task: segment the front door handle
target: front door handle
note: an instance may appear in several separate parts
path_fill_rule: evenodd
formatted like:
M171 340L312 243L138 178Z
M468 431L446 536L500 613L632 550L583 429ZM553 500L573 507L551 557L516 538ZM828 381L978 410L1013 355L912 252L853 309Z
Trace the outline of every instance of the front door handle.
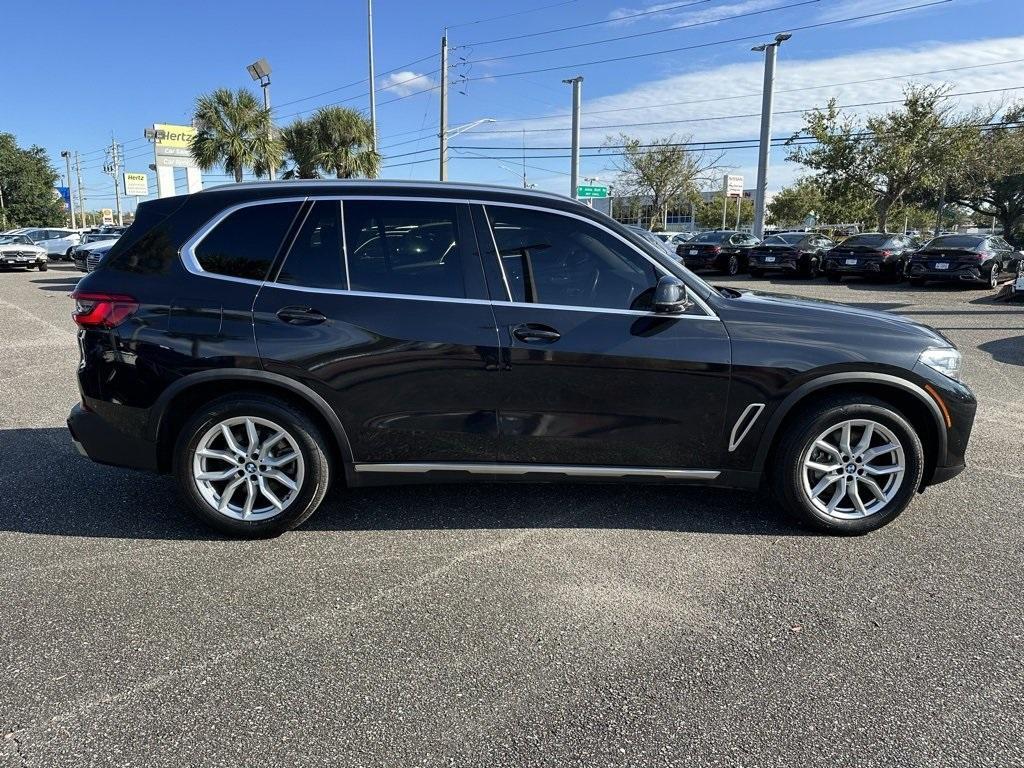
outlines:
M516 339L527 343L531 342L552 343L560 339L561 334L552 327L540 324L528 324L513 326L510 330L512 336Z
M277 317L284 322L294 325L313 325L321 323L327 320L326 316L317 310L312 308L296 306L290 306L281 309L276 313Z

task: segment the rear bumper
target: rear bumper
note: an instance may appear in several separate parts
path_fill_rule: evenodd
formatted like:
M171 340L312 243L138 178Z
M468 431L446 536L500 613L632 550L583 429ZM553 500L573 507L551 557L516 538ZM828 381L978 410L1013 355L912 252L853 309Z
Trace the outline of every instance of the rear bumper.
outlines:
M112 425L95 412L85 410L80 404L76 404L68 415L67 424L73 444L80 454L98 463L152 471L158 471L157 449L155 444L132 435L126 434Z
M797 271L799 266L796 260L785 257L775 257L777 260L773 262L766 262L763 257L751 256L749 263L749 268L766 271Z
M824 262L823 271L827 274L836 274L867 277L883 275L888 276L896 276L898 272L898 266L896 262L874 261L867 261L854 265L846 265L842 259L829 259Z
M988 282L987 278L983 275L982 268L976 265L960 267L956 269L942 270L931 269L927 265L911 263L907 268L906 273L907 277L925 279L951 281Z

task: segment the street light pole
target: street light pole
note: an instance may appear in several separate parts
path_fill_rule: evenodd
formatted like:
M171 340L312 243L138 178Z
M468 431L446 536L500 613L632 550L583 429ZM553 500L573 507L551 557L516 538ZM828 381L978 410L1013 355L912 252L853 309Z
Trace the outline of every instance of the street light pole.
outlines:
M268 114L268 139L273 140L273 122L271 111L270 92L269 92L271 68L265 57L247 66L247 70L254 81L258 81L262 87L264 104L265 109ZM276 173L276 169L271 163L268 168L268 175L271 180L275 179Z
M763 237L765 210L765 202L769 161L775 68L778 47L792 36L788 33L783 33L776 36L775 41L752 47L753 51L764 52L765 56L762 102L761 127L758 161L753 229L753 235L759 239Z
M580 126L581 98L581 87L583 80L583 76L578 76L563 80L562 83L573 85L572 108L572 129L571 172L571 198L577 199L578 176L579 170Z
M61 155L66 161L67 180L71 218L71 229L77 229L76 218L76 214L72 187L70 158L71 154L69 150L62 150Z
M375 153L377 150L376 110L375 91L375 75L374 60L373 37L373 13L372 0L367 0L368 49L369 87L369 101L370 119L372 138L372 143L371 148Z

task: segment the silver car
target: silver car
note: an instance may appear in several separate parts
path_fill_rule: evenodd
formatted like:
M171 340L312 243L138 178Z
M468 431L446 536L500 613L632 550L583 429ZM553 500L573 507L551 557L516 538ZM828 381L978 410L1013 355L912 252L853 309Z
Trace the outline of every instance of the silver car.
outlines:
M0 268L7 269L17 267L22 267L28 269L37 268L41 271L46 271L48 267L48 257L46 249L35 244L27 234L6 234L0 236Z

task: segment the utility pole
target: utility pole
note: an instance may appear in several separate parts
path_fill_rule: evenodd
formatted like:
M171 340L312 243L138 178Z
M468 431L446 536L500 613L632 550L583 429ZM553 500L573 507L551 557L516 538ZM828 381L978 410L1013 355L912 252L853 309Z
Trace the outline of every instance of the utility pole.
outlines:
M935 231L936 237L940 234L942 226L942 220L945 206L946 188L945 182L942 184L939 195Z
M573 88L572 105L572 124L571 177L571 190L570 194L573 199L577 199L578 176L579 170L580 124L581 98L581 87L583 80L582 75L561 81L566 84L571 84Z
M787 32L776 36L775 41L752 47L753 51L764 52L765 56L762 102L761 127L758 161L758 167L754 206L753 235L761 240L763 236L765 213L765 203L771 134L775 67L778 46L793 36Z
M79 208L83 227L88 226L86 218L86 211L84 203L84 195L81 177L81 169L79 155L77 149L75 152L75 163L77 186L78 190Z
M0 231L6 230L7 228L5 204L4 203L2 181L0 181Z
M371 149L376 152L377 147L375 84L374 52L373 45L373 15L372 0L367 0L368 49L369 71L369 106L372 137Z
M736 231L739 231L740 227L741 217L742 198L742 194L737 197L736 220Z
M526 132L523 128L522 135L522 172L523 188L527 190L528 186L527 168L526 159Z
M66 160L66 176L68 188L71 219L71 229L77 228L74 198L72 187L70 159L71 153L67 150L63 150L60 155Z
M439 181L447 181L448 124L448 53L447 28L445 28L444 34L441 39L440 64L440 99L439 162Z
M120 175L120 151L115 139L112 138L110 153L111 161L105 165L103 170L113 177L118 226L123 226L123 216L121 207L119 177Z

